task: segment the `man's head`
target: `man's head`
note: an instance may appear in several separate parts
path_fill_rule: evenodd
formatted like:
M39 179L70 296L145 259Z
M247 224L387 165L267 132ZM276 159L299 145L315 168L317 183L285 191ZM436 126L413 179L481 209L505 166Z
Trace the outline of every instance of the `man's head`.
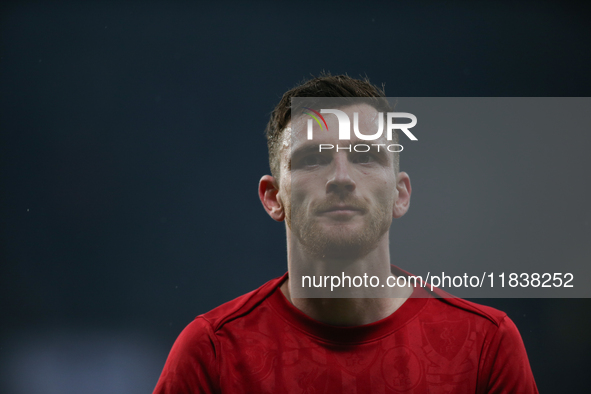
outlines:
M270 119L266 128L266 133L269 156L269 162L272 176L278 181L281 175L280 166L280 157L284 139L284 133L291 121L291 99L295 97L320 98L369 98L372 106L381 112L388 112L390 108L383 90L373 85L366 79L354 79L346 75L333 76L329 74L325 74L307 81L293 88L285 93L271 114ZM399 153L394 153L394 161L395 171L398 171L399 161ZM391 143L398 144L398 136L395 132Z
M379 128L381 114L389 111L388 101L383 97L383 92L366 81L355 80L345 76L326 76L313 79L285 94L272 116L267 131L270 159L273 176L264 176L260 182L259 193L264 206L272 218L279 221L285 220L288 227L288 234L292 234L307 251L315 255L339 257L363 255L371 250L383 239L390 226L392 219L403 215L407 210L410 197L410 183L407 174L398 172L398 155L375 146L368 152L349 150L334 150L319 151L319 144L339 144L339 137L335 131L339 126L335 116L327 116L328 128L314 127L314 141L307 139L306 125L309 118L295 109L292 117L290 102L292 97L311 97L312 92L323 97L319 108L333 108L345 112L350 119L358 118L358 127L367 135L375 133ZM367 142L354 137L344 145L354 145ZM372 143L385 145L388 141L384 135ZM325 96L335 105L328 105ZM358 96L370 99L360 101Z

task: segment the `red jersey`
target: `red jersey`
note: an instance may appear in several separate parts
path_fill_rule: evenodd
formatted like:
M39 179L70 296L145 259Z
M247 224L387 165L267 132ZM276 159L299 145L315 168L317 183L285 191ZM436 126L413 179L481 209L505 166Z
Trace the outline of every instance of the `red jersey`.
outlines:
M538 393L521 337L515 325L502 311L456 298L441 298L421 287L415 288L412 296L390 316L370 324L350 327L333 326L313 320L293 306L285 297L279 288L286 278L287 273L255 290L198 317L183 330L172 348L154 392L158 394L203 393L373 393Z

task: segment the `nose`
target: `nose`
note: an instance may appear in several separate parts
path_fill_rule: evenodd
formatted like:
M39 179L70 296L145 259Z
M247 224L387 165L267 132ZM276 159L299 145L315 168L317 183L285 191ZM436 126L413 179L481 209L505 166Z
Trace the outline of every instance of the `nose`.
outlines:
M327 193L349 193L354 191L356 187L355 182L351 176L351 170L350 166L351 164L348 159L346 154L336 154L333 160L332 167L332 172L327 182L326 187Z

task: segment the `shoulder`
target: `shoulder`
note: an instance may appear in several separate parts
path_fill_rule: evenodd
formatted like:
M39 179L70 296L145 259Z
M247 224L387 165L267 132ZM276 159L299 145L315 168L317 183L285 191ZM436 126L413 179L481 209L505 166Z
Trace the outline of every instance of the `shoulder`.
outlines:
M506 313L497 309L460 298L449 296L443 297L436 297L436 302L442 303L442 307L447 306L455 309L468 316L473 316L477 318L486 320L496 327L500 327L503 323L508 318Z
M422 317L433 315L433 320L448 319L456 320L461 319L474 320L482 323L490 327L499 327L507 317L506 313L497 309L456 297L437 287L432 287L419 276L421 285L415 287L415 291L411 297L424 298L429 298L428 306L423 310ZM392 266L392 271L395 275L410 276L415 276L410 273L396 266Z
M432 304L437 309L446 310L445 314L461 317L457 320L463 323L470 322L470 326L476 336L482 339L481 353L479 360L478 392L513 393L524 393L533 394L538 392L521 336L516 326L506 313L497 309L466 300L453 297L439 289L434 289Z
M186 355L187 350L194 354L196 349L207 350L215 349L217 340L215 336L216 332L227 323L249 314L274 291L282 281L284 276L272 280L255 290L243 295L223 304L208 312L198 316L182 330L174 344L170 355L181 357Z
M203 320L208 323L211 329L214 333L218 331L225 325L230 322L245 316L252 312L258 306L268 298L281 284L287 276L287 273L282 276L271 280L266 283L257 289L236 298L219 306L204 314L197 316L194 322L198 326L203 324L197 321Z
M497 309L458 298L452 298L434 297L430 302L434 314L439 316L438 322L433 329L444 330L458 338L462 337L462 330L469 336L471 331L476 343L480 343L478 384L479 388L478 392L513 393L538 393L522 338L516 326L506 313Z
M264 301L280 284L285 276L270 281L259 288L224 304L204 314L198 316L184 328L177 338L170 352L154 392L160 394L170 394L195 392L204 393L212 393L219 392L220 382L220 363L219 351L220 347L216 333L225 324L248 314Z

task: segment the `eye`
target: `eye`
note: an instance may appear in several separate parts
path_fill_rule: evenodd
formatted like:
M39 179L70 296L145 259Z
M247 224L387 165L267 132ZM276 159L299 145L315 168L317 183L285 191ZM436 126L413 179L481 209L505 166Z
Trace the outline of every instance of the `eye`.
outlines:
M327 163L327 159L324 157L320 155L309 155L304 158L303 157L302 164L305 166L312 166L323 165Z
M362 164L368 164L375 161L375 159L372 154L368 153L359 153L354 156L354 157L352 161L355 163Z

